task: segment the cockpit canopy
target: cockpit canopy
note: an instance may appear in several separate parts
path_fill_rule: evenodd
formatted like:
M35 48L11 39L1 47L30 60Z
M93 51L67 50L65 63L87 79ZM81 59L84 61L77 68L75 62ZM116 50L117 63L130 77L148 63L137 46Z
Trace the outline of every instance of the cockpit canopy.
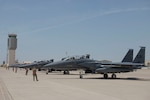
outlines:
M70 56L60 59L63 61L75 60L84 59L89 59L90 57L90 55L88 54L86 55L78 56L74 56L68 57Z

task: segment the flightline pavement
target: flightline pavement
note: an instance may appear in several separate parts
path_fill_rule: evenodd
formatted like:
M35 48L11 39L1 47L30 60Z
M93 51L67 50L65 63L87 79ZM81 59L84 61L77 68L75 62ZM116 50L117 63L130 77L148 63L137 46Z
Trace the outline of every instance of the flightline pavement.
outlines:
M79 79L79 73L76 71L72 71L70 75L63 75L63 72L57 72L49 73L47 76L44 71L38 72L37 72L39 80L40 81L33 81L32 72L31 70L26 77L25 73L25 69L18 69L17 73L13 72L12 69L7 70L4 68L0 68L0 100L43 100L41 99L50 100L101 100L150 100L150 69L145 69L139 70L135 72L127 73L117 74L118 79L104 79L102 78L103 76L99 74L88 74L83 76L83 79Z

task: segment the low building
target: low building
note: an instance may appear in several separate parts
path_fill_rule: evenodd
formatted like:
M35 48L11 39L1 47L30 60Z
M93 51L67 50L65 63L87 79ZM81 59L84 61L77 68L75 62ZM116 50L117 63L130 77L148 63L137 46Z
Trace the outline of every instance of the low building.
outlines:
M150 60L146 60L148 61L145 61L145 65L149 67L150 67Z
M113 61L107 60L102 60L99 62L106 63L111 63Z
M23 61L23 64L30 64L32 62L30 61Z

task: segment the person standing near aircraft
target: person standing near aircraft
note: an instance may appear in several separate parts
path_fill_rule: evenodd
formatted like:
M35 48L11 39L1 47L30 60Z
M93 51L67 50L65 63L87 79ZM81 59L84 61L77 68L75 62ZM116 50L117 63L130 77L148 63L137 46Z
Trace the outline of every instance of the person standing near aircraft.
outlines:
M17 66L15 69L15 73L17 73L17 68L18 70Z
M35 81L35 77L37 82L38 80L36 72L36 69L37 68L33 67L33 81Z
M28 68L25 68L26 72L25 75L28 75Z

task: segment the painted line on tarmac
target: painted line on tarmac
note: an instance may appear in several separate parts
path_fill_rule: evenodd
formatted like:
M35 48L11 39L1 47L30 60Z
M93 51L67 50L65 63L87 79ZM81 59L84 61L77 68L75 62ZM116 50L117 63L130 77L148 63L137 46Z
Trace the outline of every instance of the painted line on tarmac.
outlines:
M12 96L8 90L6 86L0 77L0 100L14 100Z

